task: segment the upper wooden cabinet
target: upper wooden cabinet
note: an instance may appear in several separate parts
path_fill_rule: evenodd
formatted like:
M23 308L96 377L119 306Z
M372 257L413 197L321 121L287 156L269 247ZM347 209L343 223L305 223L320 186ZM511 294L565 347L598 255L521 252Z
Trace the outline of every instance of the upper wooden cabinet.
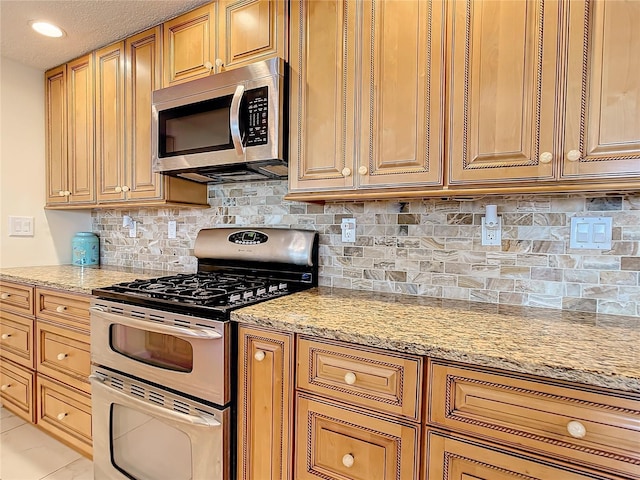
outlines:
M443 127L443 54L444 2L430 0L423 2L336 1L332 2L291 2L291 93L290 192L338 190L353 191L370 188L429 185L442 185Z
M164 23L163 30L164 87L166 87L194 79L208 76L216 64L216 13L217 3L214 2L189 12Z
M246 65L253 62L273 57L288 58L287 51L288 2L280 0L221 0L218 5L218 57L222 60L224 69L230 69Z
M45 114L46 118L47 184L46 200L48 205L89 205L95 203L94 113L94 77L93 54L89 54L45 73Z

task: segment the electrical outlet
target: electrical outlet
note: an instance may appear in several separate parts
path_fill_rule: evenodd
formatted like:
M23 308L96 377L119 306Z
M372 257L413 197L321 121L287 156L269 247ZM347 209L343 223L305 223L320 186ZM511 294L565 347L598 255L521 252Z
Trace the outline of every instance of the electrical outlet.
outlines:
M501 219L499 216L497 220L497 225L492 227L487 226L485 221L485 217L482 217L482 246L501 246Z
M137 222L132 220L129 229L129 237L131 238L135 238L137 235Z
M168 238L171 239L175 239L177 234L177 232L176 221L169 221L168 224Z
M355 218L344 218L341 223L342 235L342 242L349 243L356 243L356 223Z

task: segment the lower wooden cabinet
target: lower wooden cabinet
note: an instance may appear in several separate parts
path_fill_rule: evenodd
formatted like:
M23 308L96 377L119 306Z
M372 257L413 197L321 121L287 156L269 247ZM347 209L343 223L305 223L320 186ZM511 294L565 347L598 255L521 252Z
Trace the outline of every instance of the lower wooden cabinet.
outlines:
M0 311L0 349L2 356L26 368L34 369L34 319L13 314L5 311Z
M92 456L91 404L91 395L44 376L37 375L37 422L38 426L82 453L88 457Z
M597 475L593 472L576 470L569 465L559 464L553 464L529 457L518 452L505 450L493 445L471 440L466 438L432 431L427 431L425 435L426 454L424 479L429 480L578 480L616 478Z
M238 353L239 364L238 369L238 463L237 478L244 480L286 480L292 477L293 401L293 334L280 333L256 328L246 328L240 325L238 335L239 340Z
M19 417L31 423L35 423L35 400L34 396L35 374L32 370L28 369L4 359L0 358L0 398L4 407Z
M420 451L420 425L382 417L373 412L338 404L310 395L298 393L296 403L295 479L300 480L310 479L399 480L418 479Z

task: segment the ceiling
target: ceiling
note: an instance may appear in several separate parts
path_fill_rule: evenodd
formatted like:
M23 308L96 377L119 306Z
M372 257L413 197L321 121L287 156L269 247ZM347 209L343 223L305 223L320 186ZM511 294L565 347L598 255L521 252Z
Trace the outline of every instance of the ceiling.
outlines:
M52 68L89 52L157 24L206 3L211 0L51 0L47 1L35 0L0 0L0 55L41 70ZM58 39L44 37L31 29L28 23L31 20L47 20L59 26L66 32L66 36Z

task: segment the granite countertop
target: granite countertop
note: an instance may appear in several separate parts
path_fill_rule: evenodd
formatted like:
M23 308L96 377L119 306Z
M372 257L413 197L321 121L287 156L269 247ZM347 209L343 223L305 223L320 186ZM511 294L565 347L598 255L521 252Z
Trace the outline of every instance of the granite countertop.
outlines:
M251 306L232 312L232 319L242 323L271 327L280 330L456 361L626 391L640 393L640 318L605 315L525 307L514 307L440 299L320 287Z
M61 289L72 292L90 294L94 288L109 286L116 283L156 277L169 274L167 272L126 268L128 267L96 266L52 265L53 266L19 267L4 268L0 269L0 280L25 283L40 286Z

